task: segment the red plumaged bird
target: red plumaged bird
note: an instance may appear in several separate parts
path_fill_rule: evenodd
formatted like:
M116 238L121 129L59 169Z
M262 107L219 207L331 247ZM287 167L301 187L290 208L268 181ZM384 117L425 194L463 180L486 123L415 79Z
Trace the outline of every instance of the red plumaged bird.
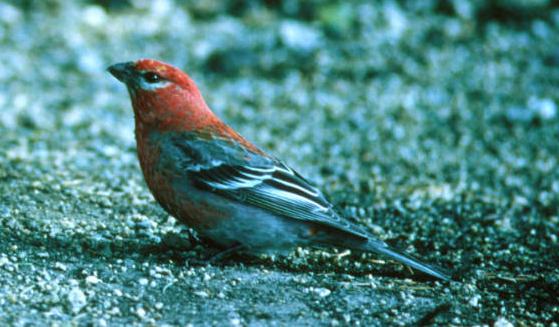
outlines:
M449 276L440 269L424 263L391 247L363 229L349 221L336 212L332 205L317 188L286 164L256 147L223 122L210 110L195 84L188 75L175 67L152 59L143 59L133 62L120 63L108 67L109 72L126 85L131 99L135 117L135 130L139 160L148 187L159 204L170 214L199 233L202 237L207 238L226 249L237 248L255 252L290 249L296 246L306 246L339 247L382 254L430 275L445 280L450 280Z

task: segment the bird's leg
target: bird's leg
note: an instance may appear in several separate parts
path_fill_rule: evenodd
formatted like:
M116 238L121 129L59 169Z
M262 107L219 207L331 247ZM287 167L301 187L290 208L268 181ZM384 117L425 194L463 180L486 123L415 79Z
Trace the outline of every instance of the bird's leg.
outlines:
M208 263L214 263L223 259L226 257L230 256L230 255L243 249L244 245L240 244L236 244L226 249L222 250L217 253L210 256L206 259L204 260Z

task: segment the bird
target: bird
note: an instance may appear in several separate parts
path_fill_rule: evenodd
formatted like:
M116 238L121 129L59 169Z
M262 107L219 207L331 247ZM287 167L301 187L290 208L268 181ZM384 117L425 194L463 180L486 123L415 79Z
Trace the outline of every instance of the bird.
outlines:
M395 249L357 224L344 217L315 185L285 163L247 140L219 118L206 103L197 86L187 73L172 65L153 59L141 59L110 65L106 70L127 87L134 113L137 153L145 181L154 198L165 211L182 223L195 230L199 235L224 249L239 250L255 253L270 253L288 251L297 247L343 248L364 252L375 252L441 280L448 281L452 279L445 270L426 263L403 251Z

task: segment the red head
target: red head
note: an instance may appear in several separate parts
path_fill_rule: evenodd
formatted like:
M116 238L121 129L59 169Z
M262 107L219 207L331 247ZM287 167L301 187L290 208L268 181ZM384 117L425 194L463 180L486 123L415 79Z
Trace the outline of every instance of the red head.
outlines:
M108 68L109 72L126 85L130 95L135 114L137 127L163 131L200 129L213 122L216 118L206 104L197 87L190 77L179 69L165 63L150 59L141 59L137 61L115 64Z
M146 134L152 131L165 132L186 132L193 131L204 132L238 142L253 151L261 153L258 149L217 118L206 104L196 85L188 75L177 68L162 62L150 59L141 59L137 61L115 64L108 68L109 72L126 85L130 95L135 115L136 125L136 134L140 142Z

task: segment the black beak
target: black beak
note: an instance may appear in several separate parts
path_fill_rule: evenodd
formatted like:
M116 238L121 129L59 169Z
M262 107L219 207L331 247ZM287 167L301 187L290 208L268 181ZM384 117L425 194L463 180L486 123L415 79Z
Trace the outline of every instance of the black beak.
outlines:
M120 81L126 84L128 84L132 79L134 75L134 63L132 62L126 62L122 63L118 63L110 66L107 69L112 75Z

